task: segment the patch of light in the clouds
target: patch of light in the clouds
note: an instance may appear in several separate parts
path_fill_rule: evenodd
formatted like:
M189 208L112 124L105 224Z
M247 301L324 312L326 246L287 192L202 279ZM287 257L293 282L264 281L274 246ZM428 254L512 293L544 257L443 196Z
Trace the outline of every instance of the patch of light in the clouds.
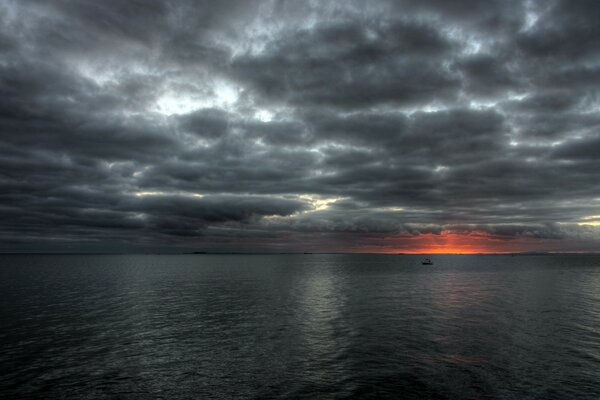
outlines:
M469 103L469 108L477 110L483 110L495 107L498 103L499 101L496 99L491 100L493 99L487 100L482 99L478 100L471 100Z
M266 145L263 140L263 139L259 137L259 138L254 139L252 142L256 147L266 147Z
M111 84L117 84L118 82L119 72L113 69L100 67L96 65L89 63L85 62L76 63L75 68L79 75L93 82L97 85L101 87Z
M274 113L268 110L264 109L260 109L255 112L254 117L254 118L259 120L263 122L271 122L274 116Z
M212 95L202 92L178 92L170 89L159 95L153 109L151 110L168 116L178 114L186 114L204 108L228 108L237 102L239 95L238 88L230 82L223 80L216 80L211 84L213 85L210 92Z
M409 116L417 112L432 113L440 112L450 110L451 106L438 102L433 102L423 105L416 106L410 107L405 107L401 108L401 111ZM399 110L396 107L395 111ZM380 110L383 111L383 109Z
M157 88L157 94L155 100L150 102L147 112L158 113L166 116L189 113L202 108L228 108L238 101L239 95L239 87L224 79L214 78L208 82L201 82L204 87L195 89L191 84L184 89L177 89L181 82L174 80L163 81ZM153 71L146 66L133 62L123 62L121 66L115 66L110 63L94 63L87 61L72 61L72 66L79 75L103 88L118 85L125 79L135 75L146 76L156 74L161 71ZM137 115L136 110L120 110L125 115Z
M393 105L379 105L375 107L370 108L370 111L376 114L382 115L383 114L396 115L400 116L401 115L407 116L409 117L416 113L433 113L447 111L452 109L453 106L436 101L425 104L410 106L404 106L400 107ZM348 113L347 116L354 114L352 113Z
M522 27L521 31L526 32L533 28L539 19L539 15L534 11L534 4L532 0L525 2L525 14L524 23Z
M472 39L467 40L463 49L463 54L466 55L474 55L480 53L484 44L480 41Z
M153 113L157 112L163 115L186 114L202 108L229 108L238 101L240 88L225 78L213 77L207 81L202 81L197 88L193 84L195 79L187 76L182 83L182 78L176 79L158 80L157 93L154 101L151 101L147 111ZM74 71L84 78L103 88L118 85L125 79L135 76L160 76L165 71L154 70L149 66L132 61L123 60L118 64L111 62L98 63L87 60L74 60L69 62ZM135 114L134 110L120 110L126 115ZM191 86L187 81L191 81Z
M528 94L522 93L511 93L513 92L494 98L483 98L469 99L468 104L469 108L479 110L484 110L492 108L497 108L498 112L502 112L502 108L497 107L505 102L519 102L523 100L528 97ZM466 94L462 94L463 98Z
M198 109L204 108L208 105L202 96L193 94L184 94L169 91L161 95L156 102L154 109L154 111L165 115L186 114Z
M523 100L527 98L530 94L528 93L508 93L505 99L502 100L507 101L514 101L518 102Z
M451 41L462 45L461 50L460 50L463 56L472 56L484 52L489 44L482 40L482 36L477 33L473 33L465 30L463 26L454 25L450 25L446 28L440 28L440 31Z
M312 204L313 209L306 212L322 211L327 209L334 203L341 200L345 199L345 197L327 197L311 195L303 195L298 197L301 199L307 201Z
M123 80L133 77L146 77L160 74L160 70L147 63L135 58L123 58L117 59L113 57L107 56L106 59L88 58L75 58L64 60L71 69L82 77L92 82L101 87L103 87L120 84Z
M206 197L204 195L199 193L185 192L178 191L178 192L155 191L137 191L132 194L137 197L141 197L162 196L184 196L200 198Z
M200 138L196 135L191 135L181 135L180 140L182 144L191 149L205 149L209 148L214 144L210 141L205 139Z
M159 196L167 194L167 192L159 191L139 191L132 193L137 197L155 196Z
M401 207L397 207L391 206L389 207L381 207L375 208L373 209L377 211L392 212L404 212L405 210L405 209Z
M588 97L581 102L577 108L579 113L579 114L586 115L592 114L596 116L600 107L600 100L594 97ZM600 69L600 63L591 68L589 69Z
M593 215L591 216L587 216L582 218L581 217L580 222L576 223L581 226L600 226L600 215Z

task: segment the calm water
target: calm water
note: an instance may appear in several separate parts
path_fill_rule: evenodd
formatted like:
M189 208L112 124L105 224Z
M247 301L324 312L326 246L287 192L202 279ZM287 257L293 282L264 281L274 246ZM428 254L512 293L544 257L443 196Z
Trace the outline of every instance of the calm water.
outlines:
M420 266L420 256L314 255L46 256L0 256L0 398L121 398L125 399L300 398L529 399L600 399L600 256L433 256L434 266Z

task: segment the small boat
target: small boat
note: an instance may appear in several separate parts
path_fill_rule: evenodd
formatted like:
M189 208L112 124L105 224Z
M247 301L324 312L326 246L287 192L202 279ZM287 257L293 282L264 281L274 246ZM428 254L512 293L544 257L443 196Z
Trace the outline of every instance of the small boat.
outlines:
M428 258L425 259L421 261L422 265L433 265L433 262Z

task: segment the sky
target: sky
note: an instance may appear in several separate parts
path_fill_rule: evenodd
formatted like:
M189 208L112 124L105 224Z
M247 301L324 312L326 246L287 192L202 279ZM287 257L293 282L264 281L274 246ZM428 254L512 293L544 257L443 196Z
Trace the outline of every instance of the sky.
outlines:
M1 0L0 5L0 252L155 252L204 251L442 253L553 251L600 251L600 1L512 0L299 1Z

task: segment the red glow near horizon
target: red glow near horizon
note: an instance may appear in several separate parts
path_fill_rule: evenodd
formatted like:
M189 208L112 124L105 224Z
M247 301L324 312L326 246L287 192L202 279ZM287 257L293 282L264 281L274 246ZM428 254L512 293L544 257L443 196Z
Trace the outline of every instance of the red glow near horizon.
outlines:
M449 254L506 253L545 250L551 250L556 246L556 242L534 240L533 238L523 237L511 238L496 236L481 231L463 232L452 232L444 231L440 234L427 233L418 235L390 238L383 246L373 245L361 246L360 251L368 252L391 253L422 254Z

